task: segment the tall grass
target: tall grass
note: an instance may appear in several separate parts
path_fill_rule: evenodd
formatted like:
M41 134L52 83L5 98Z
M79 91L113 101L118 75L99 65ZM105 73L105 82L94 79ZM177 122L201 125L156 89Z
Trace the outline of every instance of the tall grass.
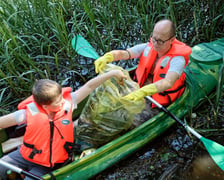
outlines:
M215 110L216 114L216 119L217 117L217 115L219 111L219 107L220 99L222 95L224 92L223 93L224 83L224 50L223 53L223 63L221 69L220 67L219 76L216 92L216 99L215 103L216 111Z
M8 112L15 109L15 105L25 97L29 96L32 85L36 78L50 78L66 85L72 86L76 88L95 75L94 72L93 60L80 57L72 50L71 41L75 34L80 34L86 38L96 49L100 55L112 49L123 49L148 40L154 25L157 21L163 18L169 18L174 21L177 27L177 38L187 43L192 46L203 41L210 41L223 36L224 16L223 18L224 5L221 0L213 2L209 0L199 2L194 0L161 0L157 1L151 0L146 1L124 0L50 0L10 0L6 1L0 1L0 68L0 113Z

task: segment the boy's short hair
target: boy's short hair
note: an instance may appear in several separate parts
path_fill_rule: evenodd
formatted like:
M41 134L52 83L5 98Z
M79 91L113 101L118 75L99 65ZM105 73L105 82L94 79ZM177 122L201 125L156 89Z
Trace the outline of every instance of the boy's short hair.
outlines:
M32 92L35 102L40 105L48 105L52 103L55 99L61 95L62 91L62 87L57 82L47 79L41 79L36 81L32 89Z

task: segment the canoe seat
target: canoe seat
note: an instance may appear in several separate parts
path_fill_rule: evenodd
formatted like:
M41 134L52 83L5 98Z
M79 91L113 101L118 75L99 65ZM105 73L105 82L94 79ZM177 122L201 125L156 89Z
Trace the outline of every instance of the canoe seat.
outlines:
M6 141L2 143L2 150L4 154L7 153L8 153L14 150L19 146L22 145L23 141L23 136L19 137L9 139Z

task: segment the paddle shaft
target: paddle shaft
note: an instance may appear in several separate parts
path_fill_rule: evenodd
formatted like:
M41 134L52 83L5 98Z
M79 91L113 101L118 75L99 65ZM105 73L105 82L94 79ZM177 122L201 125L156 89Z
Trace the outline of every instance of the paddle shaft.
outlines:
M199 139L202 137L202 136L189 126L181 121L178 117L177 117L171 112L164 107L152 98L150 96L146 96L147 99L149 100L154 104L160 109L170 116L171 117L182 126L187 130L191 132L193 135Z
M44 179L40 177L26 171L22 170L22 169L15 166L4 161L0 159L0 164L5 167L6 167L15 172L19 174L22 174L29 177L33 179L40 180Z

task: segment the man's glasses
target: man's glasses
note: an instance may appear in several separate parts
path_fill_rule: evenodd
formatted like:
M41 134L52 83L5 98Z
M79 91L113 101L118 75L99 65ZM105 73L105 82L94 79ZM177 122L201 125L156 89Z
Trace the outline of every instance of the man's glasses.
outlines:
M157 42L158 45L162 45L169 40L175 36L171 36L169 39L165 40L157 39L152 36L151 36L150 40L154 43Z

